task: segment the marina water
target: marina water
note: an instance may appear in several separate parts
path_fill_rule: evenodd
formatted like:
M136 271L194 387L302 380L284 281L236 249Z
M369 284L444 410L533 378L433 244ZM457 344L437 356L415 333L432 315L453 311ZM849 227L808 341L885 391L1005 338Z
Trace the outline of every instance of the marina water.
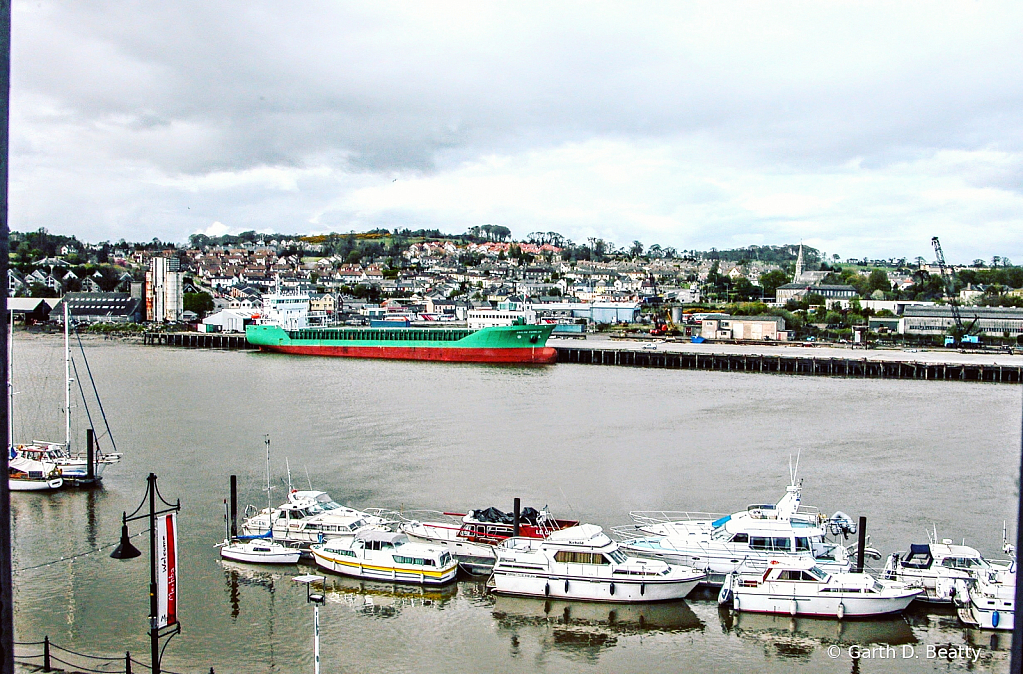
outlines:
M561 516L608 526L630 523L629 510L682 509L728 512L779 498L787 485L789 457L799 451L804 504L866 516L872 545L885 554L925 540L932 528L998 559L1003 519L1014 538L1021 394L1017 386L945 382L858 380L694 371L665 371L564 364L535 368L295 357L247 352L177 350L90 339L85 348L124 462L107 471L103 490L12 494L17 639L32 642L47 635L58 644L95 655L147 657L148 563L109 559L110 546L97 553L59 561L118 540L121 511L133 511L144 494L146 473L156 472L163 496L180 499L180 615L184 632L170 641L163 665L173 671L312 672L312 615L303 587L290 580L309 567L266 570L222 563L213 545L223 539L223 504L231 472L239 475L241 503L263 504L263 434L272 435L277 502L285 499L285 457L297 489L311 485L354 507L455 510L495 506L509 511L513 497ZM727 614L709 593L677 603L629 607L486 596L481 578L436 591L330 577L321 622L324 672L559 672L854 671L1007 670L1007 633L993 651L987 634L966 632L952 613L911 610L905 618L851 623ZM16 439L62 438L60 340L20 333L15 338ZM881 644L908 645L917 657L852 662L848 649ZM927 645L980 646L977 662L927 658ZM83 439L85 409L73 409Z

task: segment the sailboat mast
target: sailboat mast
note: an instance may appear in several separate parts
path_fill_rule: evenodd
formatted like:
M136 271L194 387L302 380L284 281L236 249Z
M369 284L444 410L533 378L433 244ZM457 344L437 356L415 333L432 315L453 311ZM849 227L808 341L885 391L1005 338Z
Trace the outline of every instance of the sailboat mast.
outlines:
M12 450L14 446L14 432L13 403L14 396L13 385L13 340L14 312L10 311L10 319L9 332L7 346L8 346L7 353L8 375L7 379L8 397L7 403L8 409L8 451Z
M272 509L273 511L271 492L270 469L270 438L269 434L265 434L266 454L266 483L268 503L268 513L272 516Z
M71 401L70 351L69 334L69 308L66 296L65 295L64 306L64 336L65 358L65 452L70 455L71 449L71 411L70 407Z

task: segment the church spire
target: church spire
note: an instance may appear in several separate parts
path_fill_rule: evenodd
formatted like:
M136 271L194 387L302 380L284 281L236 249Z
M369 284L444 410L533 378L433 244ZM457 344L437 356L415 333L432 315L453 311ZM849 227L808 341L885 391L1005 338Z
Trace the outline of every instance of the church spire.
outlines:
M804 266L803 247L801 243L799 246L797 258L795 265L794 281L798 281L802 275L804 271Z

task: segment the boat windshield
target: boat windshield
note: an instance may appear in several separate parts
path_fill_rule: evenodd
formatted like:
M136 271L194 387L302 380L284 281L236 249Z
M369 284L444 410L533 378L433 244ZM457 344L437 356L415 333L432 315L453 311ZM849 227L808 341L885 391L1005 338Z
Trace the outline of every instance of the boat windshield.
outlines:
M614 549L606 554L615 562L621 564L626 562L627 556L620 549Z
M332 510L340 508L340 504L334 502L328 494L323 493L316 496L316 504L324 510Z
M817 566L813 566L809 571L810 574L814 576L819 580L823 580L827 578L828 574Z
M949 557L942 560L942 566L947 568L968 569L978 569L989 568L990 564L982 558L973 558L969 557L961 558Z

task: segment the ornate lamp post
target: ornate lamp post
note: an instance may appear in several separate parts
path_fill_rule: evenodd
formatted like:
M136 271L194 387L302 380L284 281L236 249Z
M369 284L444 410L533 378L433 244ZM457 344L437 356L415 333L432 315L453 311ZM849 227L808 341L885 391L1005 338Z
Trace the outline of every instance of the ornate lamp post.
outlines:
M160 640L180 633L180 624L177 619L177 575L176 515L180 510L180 499L174 505L166 501L158 491L156 474L150 473L147 479L147 490L144 499L132 514L122 513L121 541L110 556L115 559L127 560L139 557L142 553L131 544L127 523L148 518L150 538L150 617L151 665L153 674L160 674ZM149 506L148 513L139 514L148 499ZM157 509L157 498L164 507Z

